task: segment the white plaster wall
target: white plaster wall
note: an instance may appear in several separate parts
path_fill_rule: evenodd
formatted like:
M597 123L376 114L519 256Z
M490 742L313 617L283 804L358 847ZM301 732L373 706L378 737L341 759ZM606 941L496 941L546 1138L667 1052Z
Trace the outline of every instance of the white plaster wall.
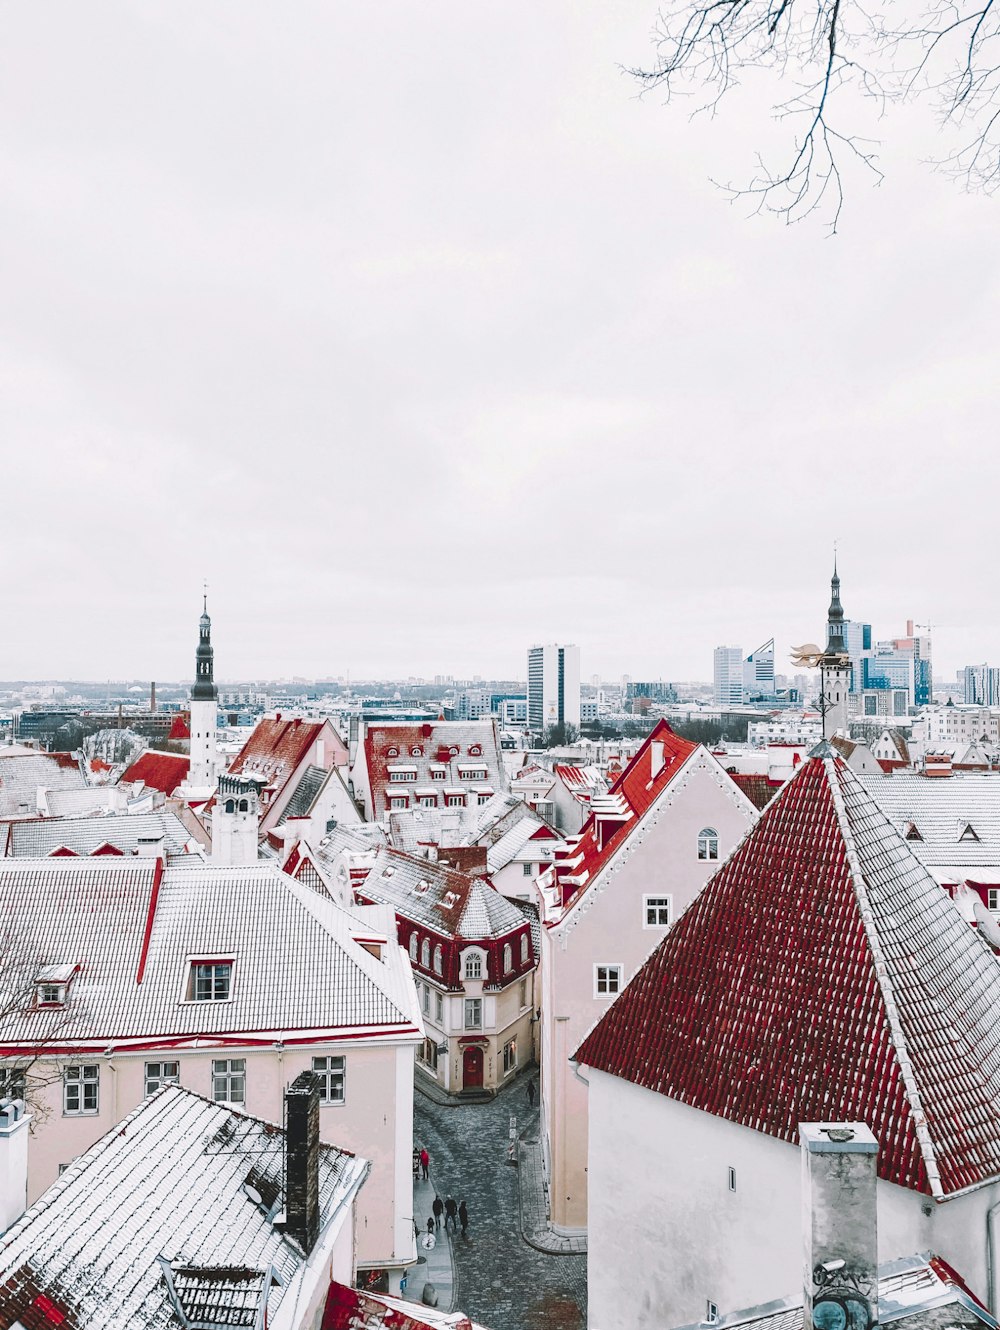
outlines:
M588 1232L589 1325L595 1330L643 1330L700 1321L710 1299L726 1314L798 1292L803 1285L800 1148L588 1068L590 1087L590 1206ZM877 1188L880 1262L932 1249L954 1265L979 1296L986 1297L986 1209L1000 1198L996 1185L939 1206L923 1195L879 1181ZM736 1169L736 1191L729 1191L728 1168Z
M665 935L666 928L645 926L644 895L671 895L675 919L690 903L756 819L756 813L724 773L713 773L711 756L695 754L687 778L662 801L655 823L640 829L637 848L611 862L614 871L604 873L560 925L545 930L544 965L548 967L549 998L544 1006L543 1103L551 1164L551 1215L554 1226L571 1232L587 1225L587 1092L567 1062L590 1029L610 1006L611 998L594 995L594 965L621 964L626 983ZM702 861L697 856L698 833L708 825L719 834L719 861Z

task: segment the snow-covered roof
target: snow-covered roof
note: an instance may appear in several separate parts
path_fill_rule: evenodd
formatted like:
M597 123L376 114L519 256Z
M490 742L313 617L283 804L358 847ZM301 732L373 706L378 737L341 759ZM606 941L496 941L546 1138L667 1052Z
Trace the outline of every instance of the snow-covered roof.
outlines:
M200 1302L209 1287L220 1325L261 1325L262 1298L272 1321L283 1300L294 1300L306 1260L294 1241L271 1221L283 1195L284 1133L281 1128L207 1100L177 1085L158 1091L80 1157L0 1240L0 1326L70 1326L83 1330L177 1330L190 1324L178 1308ZM367 1160L323 1143L319 1153L319 1196L322 1232L351 1203L371 1167ZM260 1204L246 1191L250 1185L262 1199Z
M50 754L18 748L0 748L0 817L5 818L37 814L37 790L86 790L87 784L78 762L69 754Z
M107 844L129 855L136 853L140 842L162 836L163 849L169 855L179 855L201 849L180 820L173 812L164 811L140 815L119 815L73 818L18 820L0 826L0 857L41 858L62 847L79 855L88 855Z
M524 916L514 903L499 894L487 880L423 859L417 859L392 849L383 848L378 853L366 879L357 885L358 892L364 897L391 905L397 916L428 927L440 935L469 940L483 940L502 936L523 926Z
M39 964L79 965L65 1011L41 1009L12 1014L0 1023L0 1050L50 1039L72 1048L98 1043L101 1047L168 1036L179 1038L281 1031L287 1042L319 1030L326 1037L411 1037L418 1025L407 968L393 950L383 962L355 942L356 922L347 912L267 864L233 867L163 865L160 860L111 856L99 859L0 860L0 918L16 918L20 938ZM191 964L199 957L232 961L231 996L226 1002L190 1000Z
M945 777L930 777L908 771L897 771L890 775L863 775L858 778L886 816L907 839L914 854L928 867L961 866L972 868L1000 866L1000 773L955 772Z

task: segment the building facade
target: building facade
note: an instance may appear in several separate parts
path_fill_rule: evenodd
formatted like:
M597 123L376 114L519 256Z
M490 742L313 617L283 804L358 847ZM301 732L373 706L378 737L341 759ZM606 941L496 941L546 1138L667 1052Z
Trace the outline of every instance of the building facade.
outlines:
M529 647L527 664L528 680L527 700L528 708L528 728L535 733L542 733L552 726L561 727L570 724L578 728L580 723L580 652L578 646L551 644Z
M713 702L719 707L742 706L744 699L743 664L742 648L738 646L717 646L713 654Z

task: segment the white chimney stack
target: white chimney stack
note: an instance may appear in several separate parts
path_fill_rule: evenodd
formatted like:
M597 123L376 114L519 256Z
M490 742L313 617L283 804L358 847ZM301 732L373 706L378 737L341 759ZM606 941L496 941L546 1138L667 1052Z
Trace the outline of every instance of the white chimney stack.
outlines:
M665 763L665 744L661 741L653 741L651 744L651 779L654 779L663 767Z
M878 1326L876 1183L878 1143L867 1126L857 1123L804 1123L799 1125L803 1171L804 1299L804 1330L829 1330L837 1324L861 1329Z
M27 1206L28 1126L32 1119L21 1099L0 1099L0 1234L5 1233L25 1211Z

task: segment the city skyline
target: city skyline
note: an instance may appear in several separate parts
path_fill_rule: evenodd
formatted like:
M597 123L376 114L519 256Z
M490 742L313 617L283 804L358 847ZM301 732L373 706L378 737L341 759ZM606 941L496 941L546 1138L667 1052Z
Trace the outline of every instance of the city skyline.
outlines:
M921 539L920 523L938 521L955 457L985 494L997 477L991 384L999 354L994 204L926 171L924 125L899 112L879 159L888 176L878 191L854 180L838 238L809 223L791 229L728 204L709 179L746 178L755 147L738 97L713 124L643 97L622 71L651 59L649 3L508 5L502 16L459 3L409 6L116 5L60 6L57 42L48 6L16 6L7 17L0 86L3 115L5 284L4 544L10 576L0 676L184 676L189 616L207 576L218 620L220 673L245 676L516 671L526 643L578 641L589 673L708 677L717 644L777 637L778 655L819 633L833 541L840 540L846 611L892 633L906 616L931 623L942 668L1000 658L990 567L956 542ZM405 594L409 566L420 594Z

